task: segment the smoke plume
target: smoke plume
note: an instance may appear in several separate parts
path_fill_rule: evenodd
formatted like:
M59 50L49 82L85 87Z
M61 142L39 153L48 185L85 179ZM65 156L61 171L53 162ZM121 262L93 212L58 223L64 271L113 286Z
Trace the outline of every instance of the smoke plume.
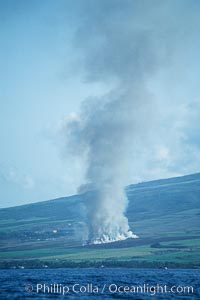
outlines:
M84 157L86 161L85 182L79 189L80 192L91 190L95 191L87 205L88 239L90 243L101 243L138 237L130 229L126 215L127 199L124 190L127 180L130 167L131 169L130 153L136 153L141 146L140 141L146 139L148 144L148 136L147 132L151 130L150 122L148 122L149 115L153 116L154 101L146 86L146 79L156 71L161 59L156 50L157 39L153 30L138 20L135 10L140 3L136 1L85 1L81 11L82 17L76 39L82 46L80 56L87 80L91 82L101 82L113 87L101 97L93 97L84 101L79 115L68 122L67 129L68 138L74 154ZM83 14L90 10L90 15L85 18ZM160 50L162 45L160 41Z

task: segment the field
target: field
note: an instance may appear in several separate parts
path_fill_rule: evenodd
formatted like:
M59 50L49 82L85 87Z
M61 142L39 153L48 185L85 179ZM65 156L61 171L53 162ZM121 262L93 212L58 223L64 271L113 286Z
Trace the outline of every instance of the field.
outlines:
M6 268L65 267L70 266L74 267L103 266L150 267L199 268L200 240L199 220L200 214L200 173L187 176L132 185L126 188L129 201L127 213L131 229L139 235L139 239L130 239L122 242L118 242L101 245L84 245L82 240L85 227L85 204L89 198L93 196L92 192L86 194L52 200L0 210L0 236L1 240L0 251L0 268Z

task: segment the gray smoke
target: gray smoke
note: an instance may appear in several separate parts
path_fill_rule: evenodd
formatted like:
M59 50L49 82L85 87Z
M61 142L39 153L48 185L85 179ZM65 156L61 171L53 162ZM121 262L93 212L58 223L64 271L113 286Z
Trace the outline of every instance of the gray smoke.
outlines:
M130 229L125 214L127 206L127 198L124 191L130 169L135 167L131 165L130 154L141 148L141 141L148 143L148 134L150 130L149 114L152 118L154 107L154 101L146 86L146 82L149 76L155 73L162 60L162 55L158 55L156 50L159 42L159 52L162 53L163 49L161 39L155 31L138 19L137 12L143 8L138 1L84 1L84 5L81 9L80 26L75 40L81 47L80 57L88 81L101 82L113 87L103 96L89 99L83 102L80 115L67 123L67 130L68 138L74 154L84 157L86 161L85 183L79 188L80 192L91 190L95 191L92 198L87 207L88 233L88 239L90 243L107 242L136 237ZM146 9L149 7L146 2Z

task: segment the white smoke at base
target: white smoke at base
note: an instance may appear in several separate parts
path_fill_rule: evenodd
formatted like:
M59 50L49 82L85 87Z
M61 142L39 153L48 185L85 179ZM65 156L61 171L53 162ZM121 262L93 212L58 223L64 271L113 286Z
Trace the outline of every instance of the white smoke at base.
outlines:
M123 214L127 203L126 199L125 194L119 193L114 193L110 194L108 190L102 191L96 192L92 202L88 209L88 216L89 220L88 224L89 232L88 241L90 244L94 244L107 243L111 242L124 240L128 238L137 238L136 234L133 234L129 227L127 217ZM96 203L100 204L98 209L95 207ZM123 189L120 190L123 191Z
M138 238L138 236L134 234L130 231L128 231L126 235L124 234L117 234L114 239L108 235L103 234L101 238L100 239L96 239L89 242L92 244L98 244L109 243L118 241L122 241L130 238Z

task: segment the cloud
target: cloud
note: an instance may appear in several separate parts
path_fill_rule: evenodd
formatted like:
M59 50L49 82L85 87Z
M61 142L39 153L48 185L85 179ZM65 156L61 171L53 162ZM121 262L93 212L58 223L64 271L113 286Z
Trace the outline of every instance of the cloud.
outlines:
M0 166L0 175L1 181L5 182L12 185L17 185L24 189L30 190L34 188L35 186L35 182L32 176L21 171L12 165L8 163L1 163Z

